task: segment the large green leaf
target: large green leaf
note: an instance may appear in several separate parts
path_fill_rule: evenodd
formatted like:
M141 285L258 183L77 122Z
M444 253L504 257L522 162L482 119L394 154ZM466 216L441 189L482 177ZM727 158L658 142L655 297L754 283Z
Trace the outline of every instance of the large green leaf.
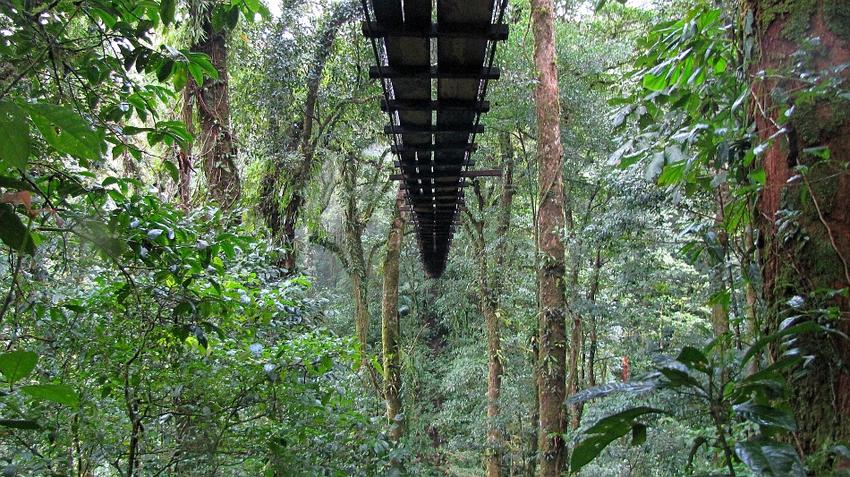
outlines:
M761 441L738 442L735 447L736 454L753 473L757 477L801 477L805 476L804 468L796 451L790 445L765 440Z
M64 385L56 384L42 384L21 387L21 391L29 395L34 398L41 400L46 400L65 405L76 407L79 402L79 398L72 388Z
M677 361L686 365L689 369L693 369L708 373L710 365L708 359L703 352L695 348L688 346L684 346L676 359Z
M30 145L29 124L25 115L18 106L12 103L4 102L0 102L0 163L4 163L9 167L26 168L28 158L30 151Z
M742 360L742 365L747 363L750 359L762 350L766 346L772 342L779 340L785 337L808 333L826 332L831 331L814 321L804 321L796 324L792 321L786 320L781 325L779 331L773 333L769 335L761 337L752 345L747 350Z
M632 380L622 383L611 383L597 386L583 390L574 394L567 399L567 404L574 404L604 397L614 393L639 393L657 389L659 388L661 383L657 376L656 374L645 379L636 380Z
M27 376L34 370L38 360L37 354L29 351L14 351L0 354L0 371L8 383L14 383Z
M778 427L792 432L796 431L796 425L794 417L790 412L768 406L755 404L749 402L733 406L733 409L736 413L761 426Z
M176 5L176 0L161 0L160 7L160 16L163 23L167 25L173 22L175 17Z
M13 206L4 203L0 203L0 240L15 251L24 252L31 255L35 254L35 244L27 228L20 219Z
M61 153L67 154L85 161L96 161L100 160L105 145L103 133L93 128L87 120L71 109L61 106L45 103L27 104L26 107L32 120L48 144Z
M634 421L642 415L664 412L658 409L647 407L636 407L601 419L580 435L581 440L574 448L570 460L570 472L575 473L598 456L601 451L614 440L632 431L635 444L639 444L645 437L645 428L641 428L643 425Z

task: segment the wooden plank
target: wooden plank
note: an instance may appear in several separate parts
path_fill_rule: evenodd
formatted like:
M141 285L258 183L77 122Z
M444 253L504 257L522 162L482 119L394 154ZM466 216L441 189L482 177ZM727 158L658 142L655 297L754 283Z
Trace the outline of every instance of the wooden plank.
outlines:
M481 169L483 170L465 171L462 173L463 177L502 177L502 169Z
M432 125L426 126L419 126L415 125L407 126L401 126L387 125L384 129L385 134L402 134L425 133L429 134L444 133L464 133L468 134L484 132L484 126L480 124L476 127L472 125L454 126L436 126Z
M498 80L500 77L500 69L497 67L485 68L487 67L475 68L442 68L438 66L423 67L409 66L383 66L371 65L369 71L369 75L370 79L377 79L418 78L439 79Z
M438 171L457 170L463 167L470 167L475 165L475 161L467 161L460 164L424 165L420 166L424 169L431 168ZM416 167L416 165L412 163L403 163L395 160L394 164L396 167L401 168L404 166L409 167Z
M391 146L391 152L397 154L438 151L443 152L474 152L479 147L476 145L443 145L427 144L429 145L403 146L398 147L394 145Z
M439 111L452 110L469 111L483 113L490 111L490 105L489 101L484 101L480 102L474 101L452 100L408 100L396 99L388 101L385 99L381 99L381 111Z
M506 41L510 33L508 25L502 24L498 25L475 23L456 23L452 24L440 23L433 23L425 27L420 27L403 24L394 24L374 22L362 22L361 27L364 37L369 38L378 38L391 36L400 37L453 38L471 38L495 41Z

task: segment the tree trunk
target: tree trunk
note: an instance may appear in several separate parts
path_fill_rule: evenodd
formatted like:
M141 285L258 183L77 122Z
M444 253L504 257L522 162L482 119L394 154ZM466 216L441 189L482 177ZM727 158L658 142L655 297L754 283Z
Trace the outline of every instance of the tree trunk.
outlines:
M726 187L720 186L715 193L715 210L714 229L717 245L716 252L709 257L711 269L711 275L710 284L712 296L711 315L711 322L714 338L721 338L729 332L729 313L728 302L731 298L732 291L727 289L725 280L728 249L728 237L724 227L724 211L725 197L729 191ZM726 349L726 338L720 340L720 349Z
M591 316L590 332L587 361L587 378L589 387L595 387L597 383L595 372L595 361L598 345L598 332L597 328L598 322L598 318L595 309ZM597 248L595 256L593 272L590 288L588 294L588 299L591 304L595 304L598 292L601 268L602 264L601 255L601 250Z
M571 320L568 363L567 368L567 396L573 396L579 389L579 360L582 344L582 317L580 311L572 308L569 312ZM574 243L571 247L570 260L569 295L571 303L575 304L578 300L578 292L579 282L578 278L580 266L580 246ZM580 407L576 404L571 404L569 408L569 420L571 429L577 429L580 422ZM567 209L566 218L570 231L571 241L575 241L576 232L571 210Z
M304 200L303 192L312 177L317 139L313 137L319 93L325 67L333 51L333 44L342 26L354 16L357 9L357 3L348 0L334 4L318 34L317 41L307 78L304 114L298 125L289 132L291 136L285 141L274 141L287 144L289 151L298 151L301 159L289 171L284 162L287 155L281 154L269 176L263 179L260 209L273 236L283 244L284 255L280 263L281 267L293 274L297 264L296 230Z
M499 423L501 384L503 369L501 359L500 328L503 312L501 305L501 292L503 284L504 261L508 254L508 236L513 196L513 152L509 133L503 133L500 137L504 176L502 191L499 198L498 222L496 227L495 268L489 271L484 219L476 220L470 215L470 226L468 230L472 239L478 270L479 291L481 312L484 317L487 337L488 375L487 400L487 443L484 460L487 477L498 477L501 473L503 438ZM480 200L479 204L484 204L485 200Z
M350 277L352 281L352 291L355 308L354 320L355 324L355 331L361 348L362 364L368 366L368 327L369 323L368 296L367 292L368 278L362 240L364 225L361 221L360 212L357 205L357 176L356 157L349 157L344 160L342 167L342 183L344 191L344 225Z
M398 296L400 256L404 230L404 219L399 208L401 204L401 192L399 192L386 244L386 254L383 267L382 331L383 365L383 385L390 439L397 442L403 433L403 422L397 417L401 412L402 403L400 397L401 377L399 347L400 325L400 319L398 307Z
M790 77L791 68L802 61L820 72L850 62L850 31L846 0L814 0L810 2L787 2L780 4L766 0L751 0L759 51L750 71L778 72L752 84L757 103L754 109L759 137L763 140L774 137L786 107L795 106L784 133L775 139L762 156L767 181L758 201L758 213L767 328L774 331L783 319L803 313L806 319L818 319L823 323L833 325L846 334L850 332L848 295L829 295L825 290L846 289L850 284L848 265L850 258L850 177L847 170L850 157L850 101L829 94L797 100L792 92L808 85ZM836 335L816 334L803 337L797 342L804 354L815 355L815 362L790 383L791 401L796 412L798 428L794 441L805 454L811 454L823 446L850 438L850 347L845 339ZM818 37L820 42L803 57L795 54L809 37ZM829 147L829 160L820 160L810 153L812 147ZM839 319L826 317L816 310L829 307L837 309ZM794 296L804 299L802 307L791 307L789 302ZM783 91L791 95L786 104L775 101ZM848 69L839 73L847 88Z
M557 74L555 62L554 11L553 0L532 0L532 27L535 39L534 58L539 77L535 92L538 132L538 190L539 202L538 223L539 231L538 238L542 261L538 272L540 309L539 314L539 389L540 411L539 454L539 476L544 477L558 477L564 468L565 446L563 436L565 425L563 402L565 398L565 334L564 311L566 306L564 276L565 270L565 250L561 236L564 226L564 197L562 177L562 149L560 137L560 110Z
M191 193L192 153L192 142L189 142L178 151L178 193L180 205L183 210L188 212ZM181 120L185 125L187 130L190 134L194 134L194 80L189 77L182 93L183 99L183 103L181 111Z
M226 32L215 32L210 17L203 21L204 38L195 49L208 55L219 76L217 79L207 78L196 95L199 109L201 156L204 171L210 193L221 208L230 210L238 201L241 194L241 186L237 168L235 164L236 150L230 126L230 111L228 91Z

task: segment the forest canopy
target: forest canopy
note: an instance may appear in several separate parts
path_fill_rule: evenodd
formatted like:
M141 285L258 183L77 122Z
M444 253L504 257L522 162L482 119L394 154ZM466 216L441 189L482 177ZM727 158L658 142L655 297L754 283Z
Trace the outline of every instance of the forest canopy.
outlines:
M844 0L0 0L0 468L3 476L604 476L850 476L850 3ZM424 212L415 199L404 147L441 151L420 178L461 177ZM477 71L440 69L452 59L438 45L460 45L465 35L494 56ZM418 54L426 99L391 96L417 83L401 65ZM445 78L472 83L475 101L447 100ZM425 213L451 224L451 232L424 242ZM464 171L448 163L445 137L460 135ZM480 6L493 22L445 24L449 11L461 19ZM476 119L468 132L440 119L447 109ZM387 46L401 38L426 38L422 51ZM433 273L430 252L448 246L445 267ZM427 130L401 133L414 116L428 122ZM394 7L402 20L391 22L381 12ZM449 216L435 210L447 200Z

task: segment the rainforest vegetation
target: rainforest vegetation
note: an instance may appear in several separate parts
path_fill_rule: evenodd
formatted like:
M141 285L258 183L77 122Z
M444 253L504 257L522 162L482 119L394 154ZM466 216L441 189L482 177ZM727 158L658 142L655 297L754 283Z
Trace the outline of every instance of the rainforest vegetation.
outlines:
M501 177L469 177L445 272L438 278L427 278L396 174L380 81L368 79L376 54L363 32L363 1L342 0L0 0L0 470L3 476L141 477L146 476L850 476L850 2L841 0L509 0L502 20L511 30L494 55L502 77L491 83L473 158L477 166L501 170Z

